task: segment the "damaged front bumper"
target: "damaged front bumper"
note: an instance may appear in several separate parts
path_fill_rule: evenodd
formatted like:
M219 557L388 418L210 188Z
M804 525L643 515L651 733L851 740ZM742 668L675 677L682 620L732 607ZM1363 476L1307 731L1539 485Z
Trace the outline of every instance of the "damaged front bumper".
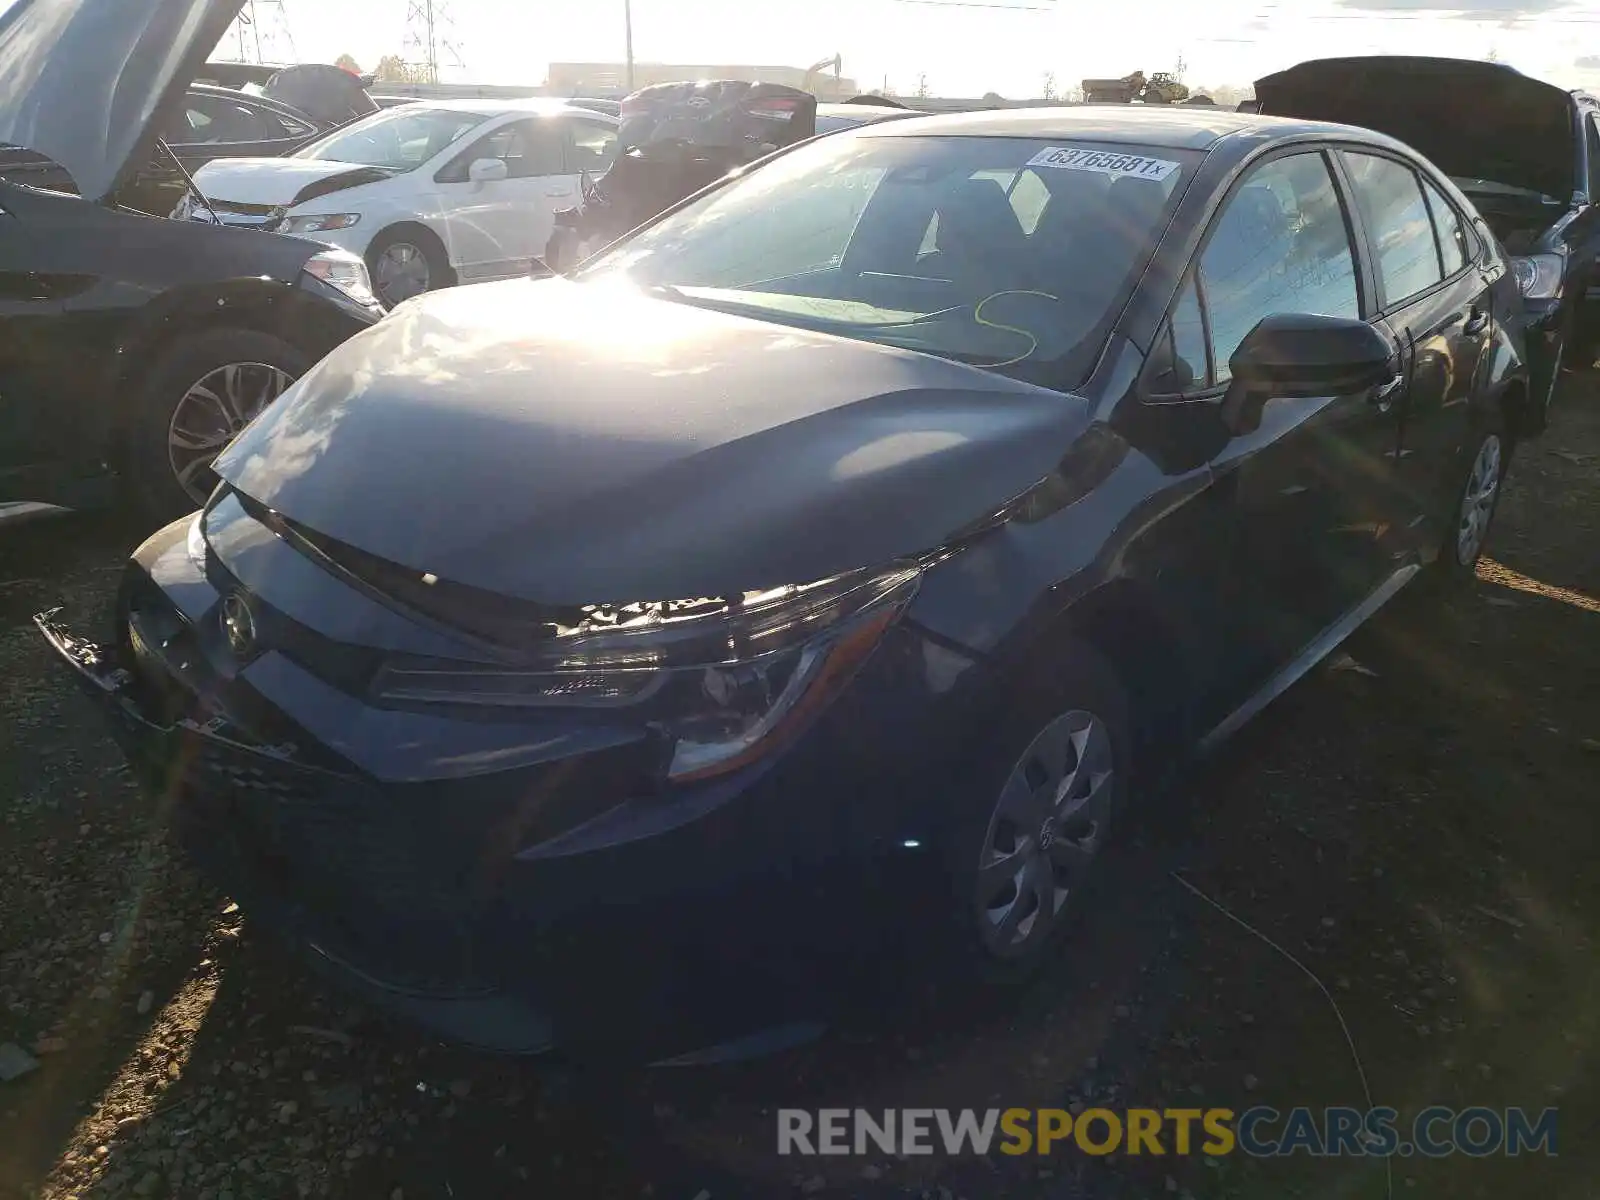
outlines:
M185 715L169 721L151 715L160 706L135 667L132 644L111 650L73 634L60 619L59 609L36 615L35 624L106 719L111 732L145 787L169 802L175 829L189 855L260 924L288 942L306 961L343 988L457 1042L506 1053L538 1053L553 1045L550 1016L523 998L508 995L485 980L473 983L464 943L433 946L442 967L438 979L399 976L370 961L370 938L359 935L359 922L343 928L335 913L364 899L341 889L336 882L351 863L315 863L316 841L296 830L294 816L318 809L321 820L336 822L360 805L360 780L300 761L293 745L261 745L222 715ZM351 845L363 832L353 825L345 832L348 847L362 856L381 849L373 844ZM342 840L335 834L320 841L324 847Z

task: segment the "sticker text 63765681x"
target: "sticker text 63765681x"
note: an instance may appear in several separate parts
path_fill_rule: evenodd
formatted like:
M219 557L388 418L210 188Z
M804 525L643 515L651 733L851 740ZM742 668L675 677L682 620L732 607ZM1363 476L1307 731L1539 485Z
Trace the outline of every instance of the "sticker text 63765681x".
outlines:
M1048 147L1029 159L1028 166L1083 171L1118 177L1131 177L1162 183L1180 167L1180 163L1140 155L1065 147Z

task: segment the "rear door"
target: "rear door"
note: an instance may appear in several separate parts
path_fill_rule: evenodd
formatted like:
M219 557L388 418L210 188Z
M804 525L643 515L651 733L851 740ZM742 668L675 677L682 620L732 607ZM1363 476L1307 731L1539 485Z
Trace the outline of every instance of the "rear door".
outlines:
M609 168L615 157L618 139L618 128L616 124L581 116L560 117L564 138L565 184L572 190L563 196L550 196L558 208L577 204L579 182L585 174L592 180L597 179ZM549 191L560 191L562 186L553 183Z
M1460 212L1405 160L1380 153L1345 149L1340 156L1352 190L1372 260L1380 315L1402 348L1406 385L1393 401L1398 427L1396 470L1399 525L1384 538L1392 557L1430 553L1437 547L1454 506L1453 492L1461 474L1457 463L1470 433L1473 393L1479 365L1492 332L1490 280L1478 264L1476 237Z

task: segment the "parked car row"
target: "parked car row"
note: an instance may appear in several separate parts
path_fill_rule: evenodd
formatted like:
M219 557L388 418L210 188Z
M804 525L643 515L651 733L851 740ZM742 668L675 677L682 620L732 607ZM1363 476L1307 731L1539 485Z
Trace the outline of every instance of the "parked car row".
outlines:
M204 48L216 43L239 7L233 0L88 4L73 0L18 1L0 15L0 144L48 162L71 182L70 192L0 178L0 458L0 499L92 508L125 497L158 522L201 504L216 482L209 465L219 449L324 354L383 315L361 258L317 241L152 218L120 204L150 159L159 133L193 109L195 94L266 112L269 102L215 89L190 90Z
M58 611L36 618L202 863L250 915L354 991L454 1039L506 1052L569 1048L688 1063L744 1053L825 1021L852 966L892 946L966 987L1019 983L1058 945L1129 805L1247 722L1408 584L1447 590L1473 575L1517 444L1541 428L1549 392L1536 345L1553 253L1566 304L1588 276L1584 164L1573 145L1442 141L1434 158L1352 116L1336 65L1261 90L1275 117L1196 107L1063 107L928 117L890 110L782 148L677 197L557 277L529 277L550 203L627 141L613 117L561 103L416 102L371 115L284 158L208 163L183 220L151 221L109 205L188 75L171 50L214 45L237 0L18 0L0 19L0 141L34 148L72 172L80 197L0 184L6 261L4 417L37 445L140 477L171 519L127 563L110 642L93 643ZM1473 203L1485 180L1563 202L1568 215L1523 242ZM86 107L58 102L87 78L118 103ZM71 82L29 50L42 44L76 66Z

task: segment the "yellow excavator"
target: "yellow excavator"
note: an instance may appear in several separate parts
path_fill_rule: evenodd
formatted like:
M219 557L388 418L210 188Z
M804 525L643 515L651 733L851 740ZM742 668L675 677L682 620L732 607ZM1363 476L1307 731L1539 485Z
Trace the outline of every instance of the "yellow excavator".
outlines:
M1148 77L1140 70L1127 76L1115 79L1083 79L1081 85L1085 102L1125 104L1140 102L1147 104L1172 104L1184 102L1190 98L1190 89L1171 72L1157 72Z

